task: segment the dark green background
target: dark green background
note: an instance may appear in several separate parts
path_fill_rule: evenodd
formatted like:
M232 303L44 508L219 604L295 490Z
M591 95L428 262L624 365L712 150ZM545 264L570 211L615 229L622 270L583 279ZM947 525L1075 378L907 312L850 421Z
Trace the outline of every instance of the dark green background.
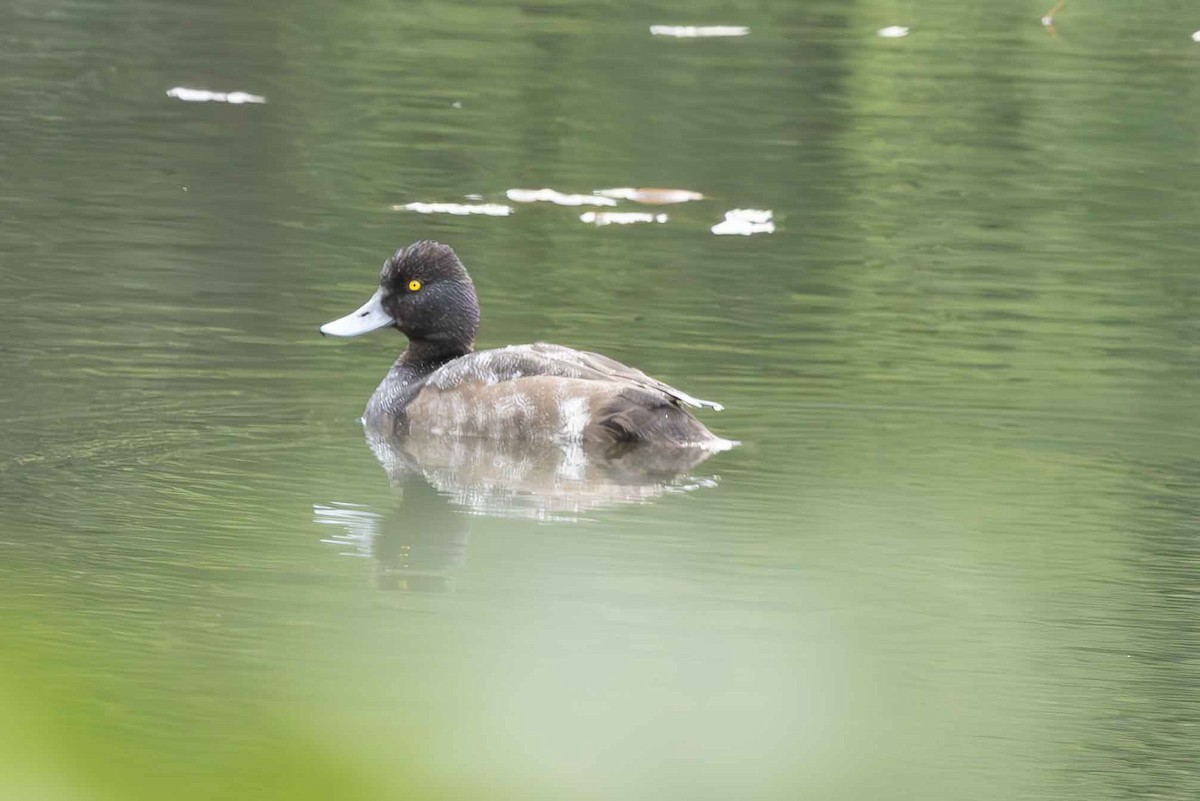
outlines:
M1041 2L474 3L10 0L0 5L0 773L0 796L17 799L635 799L1194 799L1200 795L1200 457L1199 201L1200 19L1190 2L1070 2L1047 31ZM469 516L446 505L404 503L363 443L355 418L402 341L389 332L350 342L322 340L315 327L361 303L389 251L420 237L450 242L471 269L484 304L483 347L542 339L602 351L728 408L704 421L744 445L696 469L716 485L588 512L575 523ZM668 225L595 228L579 223L577 208L519 206L510 218L425 216L390 210L409 201L456 201L542 185L573 193L613 186L669 186L704 192L708 200L667 208ZM392 592L376 579L385 548L431 553L451 593ZM735 206L774 209L778 231L759 237L713 237L708 228ZM319 510L343 503L390 534L337 545ZM685 41L650 37L649 24L748 24L746 38ZM188 104L164 95L174 85L265 94L267 105ZM874 36L893 23L913 27L905 40Z

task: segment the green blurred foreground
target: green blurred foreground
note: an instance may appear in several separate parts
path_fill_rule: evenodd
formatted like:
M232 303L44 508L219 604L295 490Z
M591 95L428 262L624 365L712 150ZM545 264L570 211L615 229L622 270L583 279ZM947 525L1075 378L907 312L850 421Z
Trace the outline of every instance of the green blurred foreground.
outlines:
M1200 461L1197 182L1196 25L1179 4L1070 3L1045 30L1040 5L769 3L682 7L657 14L596 4L310 4L130 2L17 2L0 8L0 427L0 799L769 799L1180 800L1200 798L1200 645L1196 625ZM355 418L401 342L387 331L352 343L321 340L315 327L361 303L389 250L424 236L452 243L472 271L483 303L482 347L541 339L601 351L728 408L704 421L743 445L642 498L598 496L538 521L528 505L479 516L453 484L393 486L363 442ZM705 193L688 205L619 208L668 214L666 224L597 227L578 220L583 208L516 204L510 217L423 215L391 208L415 201L504 203L506 189L659 186ZM709 233L729 208L773 209L777 231L744 239ZM687 41L650 36L650 24L746 24L747 37ZM267 104L186 103L165 94L174 85L265 95ZM906 39L875 36L886 25L911 26Z

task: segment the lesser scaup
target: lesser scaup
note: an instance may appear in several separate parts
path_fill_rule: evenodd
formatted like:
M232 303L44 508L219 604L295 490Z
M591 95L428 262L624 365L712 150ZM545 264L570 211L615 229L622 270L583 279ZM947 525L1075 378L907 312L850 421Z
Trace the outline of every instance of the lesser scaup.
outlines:
M450 246L431 241L420 241L397 251L383 264L378 289L361 309L319 327L323 335L354 336L390 326L404 333L410 342L371 397L364 412L364 422L376 431L509 439L552 439L598 444L647 443L715 449L732 444L714 435L683 406L721 408L720 404L696 398L605 356L542 342L475 352L472 347L480 319L478 300L468 273Z

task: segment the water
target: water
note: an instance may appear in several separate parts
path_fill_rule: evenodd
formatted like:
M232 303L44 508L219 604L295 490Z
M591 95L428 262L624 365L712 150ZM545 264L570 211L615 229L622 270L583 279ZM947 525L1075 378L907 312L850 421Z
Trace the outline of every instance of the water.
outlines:
M593 3L418 5L123 2L16 2L0 8L0 631L1 795L14 798L465 798L1192 799L1200 795L1200 637L1196 625L1200 461L1197 184L1196 19L1182 3L1065 5L1047 31L1039 8L779 2L634 10ZM727 407L702 419L741 445L638 497L618 493L545 513L503 497L474 508L449 477L393 487L355 421L401 341L387 332L348 342L322 340L315 327L356 307L391 249L425 236L452 243L473 273L483 306L482 347L540 339L599 350ZM599 227L578 221L583 208L516 204L510 217L423 215L391 209L409 202L505 203L505 189L548 187L575 194L628 185L703 191L703 202L619 209L669 214L668 223ZM729 208L772 209L775 233L717 238L708 231ZM748 37L697 41L650 37L649 25L749 25ZM265 105L186 103L165 95L174 85L261 94ZM911 25L907 39L879 39L876 29Z

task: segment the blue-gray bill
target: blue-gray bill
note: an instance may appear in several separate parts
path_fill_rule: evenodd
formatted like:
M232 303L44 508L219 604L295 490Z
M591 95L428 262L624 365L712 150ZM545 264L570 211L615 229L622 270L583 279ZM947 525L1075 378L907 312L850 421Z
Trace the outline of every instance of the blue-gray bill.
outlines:
M382 290L377 290L366 303L350 314L332 321L320 326L320 332L325 335L330 335L348 337L361 335L393 324L395 320L382 306Z

